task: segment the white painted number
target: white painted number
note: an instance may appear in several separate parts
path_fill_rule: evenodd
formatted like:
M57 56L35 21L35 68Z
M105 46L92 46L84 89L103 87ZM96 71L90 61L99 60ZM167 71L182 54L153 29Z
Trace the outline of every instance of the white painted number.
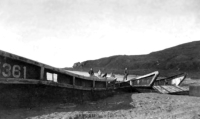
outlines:
M24 79L26 79L26 67L25 66L23 67L24 71Z
M4 69L5 67L5 73L3 70L2 75L5 77L10 77L11 75L11 65L6 63L4 63L3 66Z
M9 77L20 78L21 76L22 71L21 73L21 67L18 65L14 65L13 68L10 64L6 63L3 63L3 64L2 68L4 69L0 69L0 73L2 71L3 78L4 77ZM27 70L25 66L23 68L23 76L22 76L25 80L26 78L26 70ZM1 61L0 63L1 65Z
M20 66L16 65L13 66L12 74L14 78L19 78L21 74L20 71L21 67L20 69Z

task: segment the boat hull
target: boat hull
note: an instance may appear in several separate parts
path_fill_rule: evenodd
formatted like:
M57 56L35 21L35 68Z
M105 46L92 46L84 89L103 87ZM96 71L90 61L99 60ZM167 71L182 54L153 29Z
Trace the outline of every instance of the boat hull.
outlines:
M85 101L92 101L114 95L114 90L110 89L106 90L83 90L70 88L64 87L58 87L49 85L39 84L2 84L1 82L0 87L0 91L1 89L0 96L0 107L5 108L28 108L50 104L54 104L54 103L58 104L65 103L82 103Z
M140 93L145 92L153 92L152 87L154 82L157 78L159 74L159 72L157 71L141 76L139 76L135 78L128 80L124 82L120 82L115 85L115 86L117 89L118 90L128 92L136 92Z
M179 74L168 77L157 80L154 82L154 86L160 85L158 86L163 85L174 85L178 86L182 84L181 83L185 80L187 75L184 73L180 73L182 74Z
M111 86L112 82L116 80L115 78L106 78L100 79L96 77L90 76L91 77L79 75L65 71L65 70L57 68L35 61L6 52L0 50L0 107L10 108L21 107L29 107L47 104L52 103L81 103L85 101L92 101L104 98L114 94L114 89L112 85Z
M182 74L179 74L168 77L157 80L154 82L153 89L155 89L155 91L156 91L163 94L163 93L165 94L169 94L184 95L188 95L189 93L189 88L181 86L181 83L185 80L187 75L184 73L180 73Z

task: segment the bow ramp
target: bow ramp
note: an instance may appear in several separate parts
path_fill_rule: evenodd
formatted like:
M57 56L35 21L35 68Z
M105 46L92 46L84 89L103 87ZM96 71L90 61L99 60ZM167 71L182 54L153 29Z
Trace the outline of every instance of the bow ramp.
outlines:
M190 90L189 89L188 87L183 87L172 85L164 85L166 86L162 85L164 86L153 86L154 89L158 92L164 94L188 94L186 93Z
M154 90L160 93L165 94L188 94L189 92L189 88L187 87L180 86L181 83L185 80L186 76L187 75L183 73L181 74L175 75L161 79L155 81L153 87Z

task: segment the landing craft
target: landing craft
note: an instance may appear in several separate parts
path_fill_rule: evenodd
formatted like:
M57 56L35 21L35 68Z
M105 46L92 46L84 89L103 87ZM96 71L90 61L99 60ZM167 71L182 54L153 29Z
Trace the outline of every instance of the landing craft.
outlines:
M116 87L117 87L117 90L128 92L136 92L140 93L149 92L155 92L163 94L175 94L188 95L189 93L189 88L187 87L180 86L181 83L185 80L186 76L186 74L184 73L179 74L168 77L163 78L159 79L158 78L159 73L160 72L156 71L145 75L139 76L135 78L123 82L119 82Z
M154 89L160 93L169 94L181 94L188 95L189 93L189 88L187 87L181 86L181 83L185 80L187 75L184 73L180 73L182 74L179 74L163 78L159 79L158 79L154 82L153 89Z
M85 101L93 101L111 96L117 92L123 90L127 91L134 90L139 92L150 91L156 91L162 93L170 93L169 89L164 88L167 86L171 86L171 92L173 84L178 85L185 79L185 76L180 75L184 78L180 78L179 76L157 80L159 72L158 71L131 79L124 82L116 82L116 78L109 77L101 78L94 76L89 77L76 74L57 68L44 64L22 57L6 52L0 50L0 107L12 108L25 107L31 107L43 105L51 103L81 103ZM176 87L176 89L179 88L181 89L181 87ZM166 92L161 92L164 90ZM168 84L166 82L167 80ZM177 92L177 90L174 91Z
M0 50L0 107L12 108L19 107L29 107L41 105L48 103L80 103L87 100L95 100L103 98L110 96L114 94L114 88L108 83L117 80L114 78L104 78L100 79L97 77L92 77L94 76L88 77L79 75L71 73L61 69L57 68L44 64L28 59L9 53Z
M145 75L139 76L135 78L130 79L123 82L118 82L120 83L116 84L118 89L119 90L131 92L147 92L151 91L151 89L153 85L159 74L159 73L160 72L156 71Z

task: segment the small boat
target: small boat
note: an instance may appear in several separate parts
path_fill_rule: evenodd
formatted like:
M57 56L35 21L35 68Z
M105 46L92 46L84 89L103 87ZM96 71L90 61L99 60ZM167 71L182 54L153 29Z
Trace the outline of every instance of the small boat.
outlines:
M175 94L188 95L189 93L189 88L184 86L181 86L181 83L185 80L187 75L185 73L181 73L181 74L174 75L169 77L158 79L154 82L153 89L156 91L160 93L169 94Z
M174 85L179 86L185 79L187 75L185 73L181 73L176 75L175 75L163 78L159 79L158 79L154 82L154 86L159 85L159 86L162 85Z
M149 92L153 85L155 80L156 80L159 74L159 73L160 72L156 71L145 75L139 76L135 78L130 79L123 82L118 82L116 85L116 86L118 89L119 90L134 92Z
M87 100L95 100L103 98L110 96L114 94L114 86L109 83L117 80L114 78L100 78L92 76L91 77L83 76L66 71L62 69L57 68L44 64L22 57L4 51L0 51L0 107L14 108L17 107L28 107L41 105L49 103L81 103Z

